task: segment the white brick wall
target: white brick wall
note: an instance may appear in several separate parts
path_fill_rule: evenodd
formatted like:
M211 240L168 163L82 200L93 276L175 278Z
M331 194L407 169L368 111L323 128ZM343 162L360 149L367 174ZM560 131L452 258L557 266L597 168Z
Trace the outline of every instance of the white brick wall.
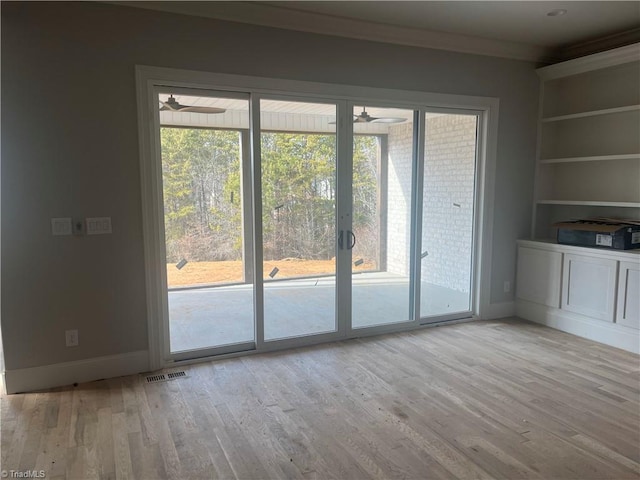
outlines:
M464 292L469 292L471 269L471 260L476 142L476 117L467 115L444 115L427 119L426 126L425 174L424 178L422 251L429 251L429 256L422 260L422 281Z
M413 124L412 122L389 127L388 139L388 155L389 161L388 165L387 232L387 271L402 275L409 275L410 231L411 199L411 175Z
M427 118L423 205L422 250L430 253L422 262L422 280L437 285L463 292L469 292L471 257L475 163L476 117L467 115L444 115ZM389 133L388 254L387 261L388 271L408 276L410 206L412 123L391 127Z

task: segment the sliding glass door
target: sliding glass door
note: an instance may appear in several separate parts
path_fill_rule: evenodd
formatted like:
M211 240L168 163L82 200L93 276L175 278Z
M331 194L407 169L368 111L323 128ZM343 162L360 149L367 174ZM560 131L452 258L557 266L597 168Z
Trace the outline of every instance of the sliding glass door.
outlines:
M371 333L411 328L426 323L470 316L473 309L474 265L477 207L477 174L479 113L459 110L430 111L417 105L350 101L346 99L156 87L153 100L157 105L155 139L159 157L162 205L159 232L163 237L162 266L166 281L165 359L180 360L257 349L281 348Z
M335 104L300 101L262 99L260 103L261 119L261 135L262 244L264 289L264 340L268 341L336 332L336 210L337 188L336 178L337 140L335 123L337 108Z
M466 114L454 113L425 113L424 165L422 195L422 212L420 248L420 316L435 321L441 320L442 316L469 313L472 307L472 288L476 207L476 176L479 116L475 113Z
M353 221L352 275L352 328L361 328L409 322L413 321L411 305L411 262L412 206L415 156L413 110L394 108L379 108L356 105L353 109L354 125L352 168Z
M193 356L195 352L206 354L252 348L255 339L254 330L251 206L251 194L249 186L249 151L248 147L249 105L248 98L223 92L202 91L196 94L165 90L157 94L160 124L159 137L161 156L169 331L169 353L178 356Z

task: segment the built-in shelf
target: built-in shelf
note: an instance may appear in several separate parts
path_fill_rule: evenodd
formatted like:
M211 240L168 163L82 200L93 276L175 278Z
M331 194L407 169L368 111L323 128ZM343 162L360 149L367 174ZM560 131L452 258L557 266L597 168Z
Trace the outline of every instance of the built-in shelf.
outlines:
M640 350L638 339L640 324L640 314L637 291L637 286L640 275L640 250L623 250L558 244L554 241L519 240L517 244L516 313L519 317L638 354Z
M596 217L640 220L640 58L640 43L538 69L542 82L542 92L532 230L532 237L543 240L518 242L516 308L518 316L638 353L637 281L640 264L640 250L620 250L559 244L555 240L558 230L556 223ZM620 318L620 304L633 306L630 318L625 312ZM623 287L630 277L633 288ZM619 321L633 321L634 328Z
M557 200L546 199L542 200L539 200L535 203L549 205L565 205L588 206L614 207L631 208L640 208L640 202L622 202L600 201L591 201L569 200Z
M544 164L569 163L576 162L603 161L608 161L629 160L640 159L640 153L634 153L630 154L605 155L593 156L586 156L572 157L560 158L540 159L539 163Z
M539 136L532 222L532 237L554 238L557 230L552 224L560 221L601 216L612 218L625 218L640 219L640 108L640 43L631 45L546 67L537 70L542 82L539 121Z
M599 110L581 112L577 113L557 116L543 118L542 123L562 121L581 118L593 116L605 115L626 112L631 111L640 110L640 105L631 105L625 106L618 107Z
M557 243L557 239L545 238L541 238L539 239L525 239L517 241L518 245L523 246L537 248L543 247L556 251L562 251L580 254L586 254L606 256L628 257L637 261L640 256L640 249L618 250L620 249L607 249L594 247L576 246Z

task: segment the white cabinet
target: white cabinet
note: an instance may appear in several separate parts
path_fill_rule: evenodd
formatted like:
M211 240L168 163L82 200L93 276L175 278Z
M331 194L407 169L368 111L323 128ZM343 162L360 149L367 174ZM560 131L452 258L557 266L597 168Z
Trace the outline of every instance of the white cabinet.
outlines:
M542 91L539 121L539 133L532 232L533 239L555 239L553 223L572 219L599 216L629 218L640 218L640 111L640 44L635 44L538 69Z
M617 303L616 323L637 329L640 328L640 262L620 262L619 273Z
M624 251L561 245L551 241L518 240L518 252L516 297L516 313L519 317L636 353L640 353L640 249Z
M568 311L613 323L616 291L617 261L609 259L566 253L564 257L562 284L563 293L562 298L562 308Z
M560 304L560 295L562 260L562 253L532 248L521 247L518 251L516 290L517 298L557 308Z

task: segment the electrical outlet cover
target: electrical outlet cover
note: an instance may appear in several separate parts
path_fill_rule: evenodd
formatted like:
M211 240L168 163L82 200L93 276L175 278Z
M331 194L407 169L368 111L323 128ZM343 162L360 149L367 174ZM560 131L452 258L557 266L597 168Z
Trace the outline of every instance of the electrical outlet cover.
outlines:
M75 330L66 330L65 333L66 346L69 347L79 346L78 330L73 329Z

